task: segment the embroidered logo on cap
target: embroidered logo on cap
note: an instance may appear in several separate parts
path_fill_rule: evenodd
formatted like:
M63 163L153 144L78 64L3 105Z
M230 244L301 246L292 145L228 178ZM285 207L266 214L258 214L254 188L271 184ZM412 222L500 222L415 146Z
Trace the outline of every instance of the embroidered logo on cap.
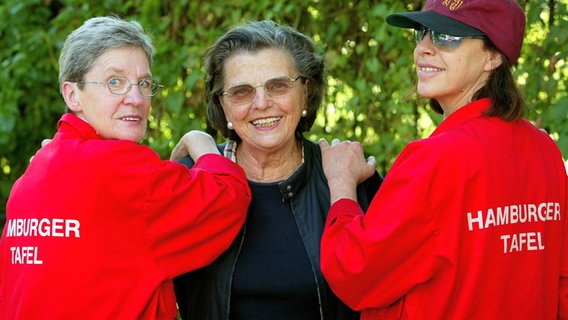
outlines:
M446 6L447 7L451 10L453 11L459 8L463 3L463 1L461 0L444 0L443 2L442 0L442 5Z

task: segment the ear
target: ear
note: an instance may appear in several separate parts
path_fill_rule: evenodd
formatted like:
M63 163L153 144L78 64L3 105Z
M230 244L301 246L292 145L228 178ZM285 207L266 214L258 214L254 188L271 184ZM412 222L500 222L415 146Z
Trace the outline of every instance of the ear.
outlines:
M303 87L303 91L305 98L307 104L307 102L309 94L309 87L311 84L309 79L305 79L305 82Z
M79 113L82 112L82 108L78 94L79 89L76 82L69 82L67 81L62 84L61 88L61 92L65 102L68 108L75 113Z
M222 98L219 97L219 101L221 108L221 112L225 115L225 119L228 121L230 121L230 120L227 116L227 107L224 103Z
M503 57L499 52L495 50L492 50L488 52L488 59L486 64L484 70L489 72L499 67L503 62Z

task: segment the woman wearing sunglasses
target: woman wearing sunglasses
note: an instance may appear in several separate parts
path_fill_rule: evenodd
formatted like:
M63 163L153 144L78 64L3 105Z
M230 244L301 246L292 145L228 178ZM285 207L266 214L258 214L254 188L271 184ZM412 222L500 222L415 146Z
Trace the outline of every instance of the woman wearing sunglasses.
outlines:
M271 21L259 21L236 27L217 40L210 49L205 59L207 106L209 122L229 140L220 146L221 151L244 169L252 191L252 200L245 225L229 249L210 266L177 278L175 282L179 308L183 319L205 319L214 320L237 319L281 319L308 320L359 319L358 314L346 307L329 289L319 268L320 242L326 215L330 205L329 193L322 167L320 147L302 136L312 127L324 93L324 61L316 52L313 40L292 28L279 25ZM382 179L375 171L374 176L360 186L358 194L361 205L367 207ZM191 167L192 162L186 157L180 161Z
M321 262L322 270L332 289L347 305L362 312L362 319L552 319L567 317L568 295L566 279L568 272L566 205L567 201L567 178L560 151L547 134L522 118L525 107L510 68L518 59L524 36L525 14L516 2L507 0L473 0L453 1L429 0L421 12L391 14L386 22L398 27L415 29L416 46L414 53L419 95L430 99L433 107L443 115L443 121L429 138L410 143L397 158L368 210L364 210L354 201L353 194L356 183L373 173L373 167L367 164L358 144L333 140L330 147L326 141L321 141L324 170L329 182L332 203L322 241Z

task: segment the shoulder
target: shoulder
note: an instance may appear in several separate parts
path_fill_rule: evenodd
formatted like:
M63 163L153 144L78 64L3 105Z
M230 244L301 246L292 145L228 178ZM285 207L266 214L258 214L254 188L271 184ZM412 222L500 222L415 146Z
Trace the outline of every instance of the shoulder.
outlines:
M308 139L302 137L303 151L304 162L310 166L322 167L322 160L321 151L319 145L315 142Z
M156 152L147 146L130 141L122 140L90 140L85 143L85 147L83 149L87 156L91 156L94 160L102 158L109 160L114 160L115 162L145 161L143 162L152 161L161 162L161 160L157 152Z
M134 181L158 179L162 173L172 171L182 173L187 168L177 163L161 158L159 154L148 146L129 141L121 140L88 140L76 147L65 151L70 161L78 163L92 172L97 174L100 178L107 177L114 180L124 179Z
M420 185L426 190L433 181L439 180L440 177L453 177L467 175L471 170L475 171L474 167L478 165L478 159L482 157L483 151L481 145L474 140L471 135L459 130L454 130L412 142L407 145L396 159L392 167L386 175L386 179L393 176L413 184L417 187Z
M320 158L321 158L321 151L318 143L315 142L304 137L302 137L302 141L304 149L304 154L306 155L307 154L311 156L316 156Z

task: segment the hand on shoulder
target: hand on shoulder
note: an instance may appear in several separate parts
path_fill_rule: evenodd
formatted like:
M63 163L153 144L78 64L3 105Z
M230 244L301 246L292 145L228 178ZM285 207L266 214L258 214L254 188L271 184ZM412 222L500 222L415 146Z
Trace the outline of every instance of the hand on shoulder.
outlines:
M358 141L352 142L347 140L342 142L338 139L333 139L331 145L324 139L320 139L319 143L322 154L322 165L329 185L331 198L332 203L342 198L349 198L357 201L356 187L361 183L372 176L376 170L376 161L374 157L365 158L362 145Z
M188 155L195 161L200 157L205 154L220 154L220 153L212 136L202 131L197 130L193 130L186 133L180 140L174 148L170 156L170 160L175 161L180 159Z

